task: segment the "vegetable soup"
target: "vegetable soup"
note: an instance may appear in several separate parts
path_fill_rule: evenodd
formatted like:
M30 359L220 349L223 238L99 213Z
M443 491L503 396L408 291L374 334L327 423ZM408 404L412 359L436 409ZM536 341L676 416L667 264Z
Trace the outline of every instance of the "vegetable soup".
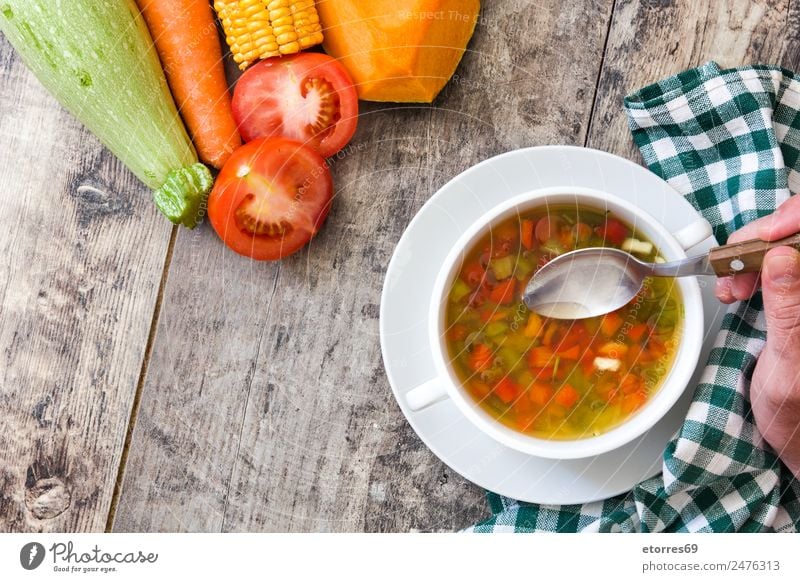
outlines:
M524 289L536 270L558 255L580 248L605 246L619 248L649 262L662 262L658 249L643 234L609 213L579 205L555 205L530 211L498 223L467 252L461 270L450 289L446 313L446 341L452 367L471 397L494 418L517 431L540 438L573 439L592 437L614 428L641 408L659 388L670 367L680 336L683 311L677 283L671 278L647 278L641 291L630 303L609 315L573 321L546 318L530 311L520 300Z

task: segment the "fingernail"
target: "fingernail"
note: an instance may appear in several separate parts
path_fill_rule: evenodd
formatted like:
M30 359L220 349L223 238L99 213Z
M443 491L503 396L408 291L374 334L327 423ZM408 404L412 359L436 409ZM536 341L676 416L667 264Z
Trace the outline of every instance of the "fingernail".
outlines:
M730 277L718 278L715 285L715 295L720 299L727 298L730 294L730 289L732 281Z
M795 250L790 254L768 255L766 259L764 273L771 282L787 284L797 281L800 277L800 263L798 263L798 255Z

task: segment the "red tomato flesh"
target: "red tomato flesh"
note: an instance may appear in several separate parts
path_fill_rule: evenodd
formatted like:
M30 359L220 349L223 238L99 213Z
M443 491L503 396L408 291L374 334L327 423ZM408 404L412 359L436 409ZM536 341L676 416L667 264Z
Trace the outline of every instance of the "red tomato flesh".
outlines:
M313 150L297 142L281 138L265 138L249 142L235 151L220 172L208 201L208 213L212 226L228 247L240 254L259 260L277 260L298 251L315 235L328 214L333 194L332 180L324 159Z
M358 117L358 99L356 90L348 73L335 59L321 53L298 53L290 56L266 59L250 67L237 82L232 101L233 114L243 139L248 141L261 137L275 137L280 136L300 142L313 148L326 158L338 152L350 141L356 129Z

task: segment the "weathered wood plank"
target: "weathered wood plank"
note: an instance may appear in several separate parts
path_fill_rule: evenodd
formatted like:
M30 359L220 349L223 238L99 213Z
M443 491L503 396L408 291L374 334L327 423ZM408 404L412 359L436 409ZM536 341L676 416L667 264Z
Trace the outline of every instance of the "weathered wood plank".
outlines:
M115 522L114 531L259 531L459 529L486 515L483 492L443 466L414 435L393 400L381 362L377 321L383 276L394 247L412 216L439 186L467 167L494 154L523 146L550 143L584 143L612 1L507 0L485 3L482 20L456 77L433 107L364 105L358 131L348 153L333 163L338 196L324 230L308 249L278 265L252 263L227 252L208 227L178 237Z
M796 40L800 31L800 8L789 0L617 0L588 145L637 160L642 160L631 138L622 109L622 101L625 94L677 72L713 60L724 68L756 63L779 64L793 69L800 66L800 45Z
M104 531L120 458L172 227L156 213L148 191L78 123L59 107L17 59L8 43L0 36L0 224L0 350L0 531Z

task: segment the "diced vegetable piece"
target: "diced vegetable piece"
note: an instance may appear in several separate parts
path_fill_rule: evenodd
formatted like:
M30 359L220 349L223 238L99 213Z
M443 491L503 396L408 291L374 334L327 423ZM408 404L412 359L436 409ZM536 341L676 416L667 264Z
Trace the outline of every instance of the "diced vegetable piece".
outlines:
M643 406L647 400L647 395L640 391L634 393L625 395L622 401L621 409L624 414L629 414L637 410Z
M492 367L494 357L491 349L485 344L478 343L473 345L472 352L470 353L469 362L471 369L476 372L482 372L487 370Z
M537 338L542 333L543 327L543 320L541 316L535 312L531 312L529 316L526 324L523 330L523 335L529 338Z
M522 246L527 250L533 250L534 246L534 232L535 224L533 220L525 219L520 224L520 237Z
M607 217L605 223L596 229L597 234L608 243L617 246L621 245L629 234L629 229L620 221L613 218Z
M514 257L510 256L506 256L490 261L490 267L495 277L498 281L506 279L512 276L514 269Z
M600 355L615 358L619 358L624 357L628 350L628 346L626 344L619 342L607 342L600 347L597 351Z
M667 263L666 262L666 260L662 257L659 255L654 258L654 263L659 264Z
M643 241L633 238L627 238L622 244L621 249L628 252L646 256L652 253L653 249L653 244L649 242Z
M448 339L455 341L459 341L464 340L467 336L469 332L468 328L462 324L454 324L448 329L447 334Z
M506 311L495 308L488 308L481 311L480 316L480 320L485 323L488 323L496 321L500 321L506 319L508 315Z
M569 384L564 384L555 394L554 399L556 403L566 408L572 408L580 400L580 395L576 389Z
M631 327L628 333L628 337L635 342L640 341L645 334L649 331L649 326L645 323L640 323Z
M642 387L642 380L638 377L632 374L626 374L623 378L621 382L619 387L623 393L630 394L639 391Z
M500 357L504 366L510 370L516 369L520 363L524 363L524 359L521 353L504 345L497 351Z
M494 337L503 334L509 330L509 325L502 321L497 321L489 324L486 328L486 334L491 337Z
M539 383L533 383L530 387L528 392L530 400L540 407L546 406L552 398L554 394L554 389L549 384Z
M557 354L560 358L567 360L578 360L580 357L580 345L574 345L567 349L558 351Z
M0 5L0 29L42 84L93 133L148 187L155 189L154 198L158 207L172 222L193 228L203 213L202 205L214 182L209 170L199 162L176 109L148 30L133 0L56 2L52 0L1 0Z
M432 102L454 73L477 22L480 8L480 0L419 0L400 2L393 0L325 0L317 3L325 35L324 47L328 54L338 59L348 70L356 83L361 99L371 101L406 102Z
M556 321L551 321L546 325L544 334L542 340L543 345L548 346L552 344L553 337L558 329L560 324Z
M620 367L622 362L617 359L602 357L595 357L593 362L595 367L596 368L601 371L610 371L614 372L618 371Z
M460 279L456 279L453 284L453 286L450 294L450 298L452 302L456 303L460 302L463 298L467 297L472 291L468 285Z
M605 336L610 337L617 333L624 323L622 316L616 312L611 312L613 313L606 314L601 321L601 331Z
M515 299L515 295L516 279L509 279L509 280L499 283L490 293L489 297L491 301L499 305L507 305L513 303Z
M531 349L529 353L529 365L535 368L542 368L551 367L555 364L554 353L550 348L544 346L538 346Z
M499 381L495 386L494 393L498 398L506 404L513 402L517 397L519 395L520 389L516 383L506 376Z
M535 229L535 234L536 238L540 243L544 244L551 240L558 237L561 224L560 218L549 215L542 218L537 222Z
M476 261L466 264L461 274L465 282L473 289L479 286L483 281L486 274L484 268Z
M552 366L548 367L539 368L531 367L530 372L536 381L545 381L552 380L554 370Z
M217 12L222 25L235 62L244 70L254 61L283 55L294 54L323 42L322 29L315 6L314 0L214 0L214 7Z
M588 225L584 223L580 222L574 225L571 230L574 241L576 245L580 245L585 243L589 241L593 234L593 229Z

